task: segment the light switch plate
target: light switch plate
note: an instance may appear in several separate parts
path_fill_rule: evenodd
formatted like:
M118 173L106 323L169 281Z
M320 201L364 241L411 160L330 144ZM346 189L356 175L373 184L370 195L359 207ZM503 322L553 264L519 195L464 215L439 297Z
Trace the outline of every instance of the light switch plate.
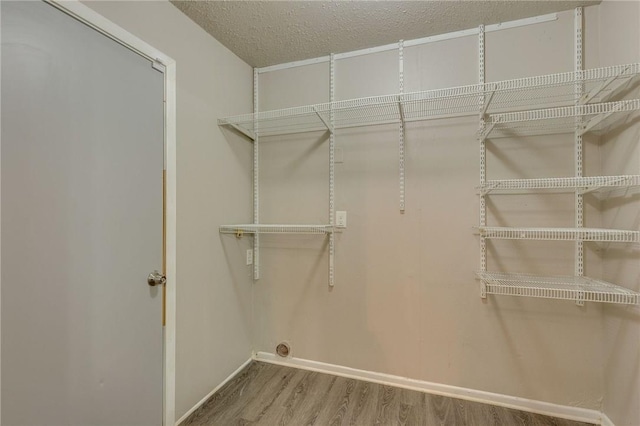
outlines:
M252 265L253 263L253 251L252 249L248 249L246 252L246 265Z
M347 226L347 212L345 211L336 211L336 227L341 228L346 228Z

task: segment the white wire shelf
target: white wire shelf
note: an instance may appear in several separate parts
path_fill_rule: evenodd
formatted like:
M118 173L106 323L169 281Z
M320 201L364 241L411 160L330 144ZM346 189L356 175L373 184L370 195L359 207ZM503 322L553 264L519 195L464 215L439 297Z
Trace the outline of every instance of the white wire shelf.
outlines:
M604 133L608 131L612 123L622 114L640 110L640 98L604 103L562 107L506 113L493 114L488 117L484 132L479 135L484 138L493 137L497 138L504 137L513 137L567 133L577 132L582 135L589 133ZM578 124L576 118L582 118Z
M584 241L605 242L640 243L640 231L585 228L531 228L509 227L479 227L480 235L489 239L533 240L575 241L578 240Z
M485 84L485 91L489 97L497 97L490 112L524 110L575 105L576 100L575 83L581 83L584 95L578 100L580 104L600 103L613 100L619 92L640 76L640 64L636 63L572 72L568 72Z
M620 175L618 176L569 177L554 178L518 179L496 180L489 180L483 185L479 186L479 189L484 195L494 191L519 191L552 190L576 190L581 193L589 192L607 188L624 188L640 186L640 175Z
M253 139L257 136L264 136L348 128L362 126L405 122L497 112L526 110L576 105L575 84L580 82L585 89L585 94L580 100L581 105L603 102L615 97L616 93L640 75L640 63L570 72L481 84L418 92L369 97L275 110L218 119L219 126L232 127ZM329 114L332 109L334 114L334 123L331 127ZM478 107L482 98L485 102L483 108Z
M240 224L236 225L221 225L218 232L223 233L241 235L245 233L252 234L328 234L334 232L334 227L330 225L309 225L273 224Z
M581 301L588 301L636 305L640 304L640 293L603 281L586 277L568 276L541 276L525 274L478 272L477 276L486 284L486 294L505 295Z

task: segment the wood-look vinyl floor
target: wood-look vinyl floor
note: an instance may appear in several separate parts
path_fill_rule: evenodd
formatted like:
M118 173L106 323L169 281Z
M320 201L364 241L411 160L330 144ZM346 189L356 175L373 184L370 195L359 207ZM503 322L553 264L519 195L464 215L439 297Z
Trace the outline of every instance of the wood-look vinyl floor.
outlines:
M239 426L276 425L305 426L316 425L321 426L416 425L489 426L493 425L518 426L588 426L586 423L571 421L479 403L445 397L357 380L254 361L216 393L183 422L180 426Z

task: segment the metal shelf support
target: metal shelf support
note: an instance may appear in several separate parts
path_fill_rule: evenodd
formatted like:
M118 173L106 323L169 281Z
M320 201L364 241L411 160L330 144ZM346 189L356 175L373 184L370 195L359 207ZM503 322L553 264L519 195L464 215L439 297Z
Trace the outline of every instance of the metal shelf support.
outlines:
M613 114L621 110L623 104L616 104L611 110L600 114L588 120L586 124L582 125L582 121L581 117L577 117L578 136L582 137L586 133L597 126Z
M484 105L481 111L481 115L484 117L486 114L488 110L492 100L495 94L495 90L490 90L488 97L486 94L484 95L486 99L484 102Z
M489 104L486 99L484 92L479 97L479 123L478 138L480 149L480 186L486 185L486 131L485 114ZM479 85L484 85L485 81L485 26L480 24L478 34ZM480 237L480 269L481 273L485 273L487 269L486 238L482 235ZM480 227L486 227L486 203L485 194L480 194L480 217L479 219ZM480 284L480 289L481 297L486 298L487 292L485 280L481 279Z
M631 80L633 76L629 76L625 78L619 78L623 75L628 71L631 66L626 66L617 73L603 82L588 93L585 93L581 98L580 103L584 104L588 103L600 94L604 90L615 82L617 83L611 88L610 92L613 93L617 92L618 89L623 86Z
M259 108L259 73L257 68L254 68L253 88L254 114L254 120L253 124L255 133L253 149L253 214L254 224L259 224L259 135L259 122L257 119ZM254 280L259 280L260 276L260 254L259 250L260 244L260 238L257 232L254 236L254 245L253 249L254 253L254 263L253 272Z
M329 220L329 224L332 228L335 223L335 133L331 130L329 144ZM335 61L334 54L330 54L330 106L329 115L330 119L328 128L334 130L334 112L333 105L335 98ZM334 263L335 251L335 236L333 232L329 234L329 248L328 283L330 287L334 287L335 277L335 267Z
M318 117L326 127L328 131L332 132L335 130L334 129L331 123L326 120L322 114L321 115L317 108L318 107L313 107L313 109Z
M246 136L247 136L250 140L255 141L257 137L255 133L252 131L244 128L234 123L228 123L229 127L230 126L237 131Z
M583 12L582 7L575 8L575 18L574 22L575 30L575 74L583 72ZM583 135L586 131L579 131L582 125L582 116L578 115L575 118L576 130L574 137L575 146L574 150L575 170L575 177L579 178L583 176ZM577 238L575 245L575 276L580 277L584 276L584 244L582 239ZM575 198L575 228L583 228L584 224L583 216L584 214L583 195L576 191ZM582 80L576 80L575 87L576 107L580 106L580 100L584 94L584 85ZM579 292L576 298L576 304L580 306L584 306L584 294Z
M398 101L400 118L399 131L399 179L400 201L400 212L405 214L405 143L404 139L405 115L403 102L404 84L404 65L403 61L404 53L404 41L400 39L398 48L399 54L399 103Z

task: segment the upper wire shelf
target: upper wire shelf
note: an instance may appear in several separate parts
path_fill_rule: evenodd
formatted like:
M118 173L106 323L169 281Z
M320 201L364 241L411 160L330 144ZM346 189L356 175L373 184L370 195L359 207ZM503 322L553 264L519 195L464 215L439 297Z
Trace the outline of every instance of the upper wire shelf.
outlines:
M576 276L541 276L528 274L477 272L478 277L486 284L486 294L493 294L581 301L589 301L636 305L640 304L640 293L604 281L586 277Z
M584 241L636 243L640 242L640 231L636 231L609 229L579 228L531 228L509 227L490 227L484 226L479 228L480 233L483 237L493 239L539 240L570 241L580 240Z
M222 225L218 228L220 233L227 233L241 235L245 233L254 234L328 234L334 232L334 227L330 225L318 225L314 224L310 225L286 224L240 224L236 225Z
M512 137L579 132L580 136L589 133L605 133L619 119L621 114L640 110L640 99L631 99L619 101L603 103L572 106L504 113L491 114L488 118L484 131L480 133L481 138L496 137Z
M585 193L603 189L622 188L627 188L636 186L640 186L640 175L621 175L617 176L566 177L550 178L520 179L488 180L478 188L483 194L487 194L491 192L508 191L525 191L548 190L576 190L580 193Z
M218 125L234 128L252 139L258 136L263 136L342 129L361 126L396 123L479 114L490 114L525 110L574 106L577 100L581 106L609 101L640 77L640 63L570 72L426 91L369 97L275 110L218 119ZM584 95L578 100L575 93L576 84L582 85ZM330 118L332 111L334 120L332 128Z

